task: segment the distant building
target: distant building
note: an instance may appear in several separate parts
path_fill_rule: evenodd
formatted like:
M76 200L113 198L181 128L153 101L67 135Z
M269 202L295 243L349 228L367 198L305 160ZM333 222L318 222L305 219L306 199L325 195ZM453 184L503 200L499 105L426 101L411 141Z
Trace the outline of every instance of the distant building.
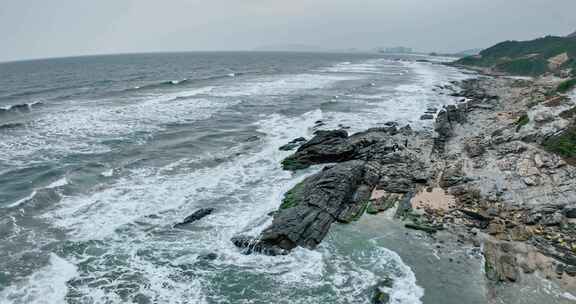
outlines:
M414 53L414 51L412 48L404 47L392 47L388 48L383 48L379 49L379 52L384 53L392 53L401 54L410 53Z

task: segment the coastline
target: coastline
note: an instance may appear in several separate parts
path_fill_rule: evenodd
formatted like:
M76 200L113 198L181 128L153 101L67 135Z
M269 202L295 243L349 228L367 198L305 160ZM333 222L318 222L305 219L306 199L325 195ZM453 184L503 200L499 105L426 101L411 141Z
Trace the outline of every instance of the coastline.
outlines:
M553 79L526 80L494 76L467 80L442 89L461 99L458 104L439 109L428 109L427 114L434 115L434 134L389 122L382 128L375 128L350 135L343 130L317 132L315 137L306 142L292 142L288 149L298 148L294 154L283 161L284 169L294 171L318 164L329 164L321 171L306 179L287 193L280 209L273 214L274 222L257 238L240 236L232 240L247 253L286 254L295 247L314 248L320 244L333 223L349 223L357 221L365 214L377 214L385 211L394 213L396 220L435 239L437 234L450 235L450 246L468 245L481 251L484 261L486 299L491 303L539 303L549 295L539 294L520 300L518 292L526 287L540 290L541 284L553 284L556 293L551 303L573 303L576 287L576 240L571 237L576 215L576 169L561 157L546 150L543 145L552 136L556 136L571 125L569 111L574 108L576 101L557 94L551 94L558 82ZM381 285L375 293L387 289Z

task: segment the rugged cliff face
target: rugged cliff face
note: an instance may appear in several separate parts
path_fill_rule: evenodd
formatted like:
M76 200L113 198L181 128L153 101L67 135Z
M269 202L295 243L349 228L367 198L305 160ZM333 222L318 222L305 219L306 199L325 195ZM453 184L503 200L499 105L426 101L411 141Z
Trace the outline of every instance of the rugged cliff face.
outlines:
M554 74L558 76L567 77L576 73L576 39L573 39L576 33L566 37L559 37L549 36L528 41L505 41L482 51L479 55L466 57L457 61L456 64L483 69L487 72L527 76L538 76L546 74Z

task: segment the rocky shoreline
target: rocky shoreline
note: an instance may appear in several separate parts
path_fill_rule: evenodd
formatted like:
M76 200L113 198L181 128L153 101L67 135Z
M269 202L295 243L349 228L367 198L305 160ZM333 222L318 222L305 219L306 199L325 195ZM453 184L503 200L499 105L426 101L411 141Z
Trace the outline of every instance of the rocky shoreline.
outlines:
M568 292L576 292L576 169L571 158L552 145L574 130L575 121L575 101L554 91L558 81L553 79L522 80L499 77L479 77L439 88L439 92L461 98L457 104L438 109L428 109L422 119L434 118L434 130L416 131L389 121L385 126L350 135L346 130L317 131L311 140L299 138L283 146L283 150L298 149L281 163L285 170L296 171L313 165L326 164L321 171L307 178L287 193L279 209L272 214L272 224L257 237L238 236L231 240L247 254L255 252L281 256L298 246L312 249L320 244L334 223L351 223L367 213L373 215L393 208L397 219L404 222L406 228L420 230L433 235L441 229L457 236L459 240L480 248L484 256L488 289L496 300L498 285L506 283L522 284L526 278L537 274L555 283ZM385 296L375 296L375 303L386 303Z

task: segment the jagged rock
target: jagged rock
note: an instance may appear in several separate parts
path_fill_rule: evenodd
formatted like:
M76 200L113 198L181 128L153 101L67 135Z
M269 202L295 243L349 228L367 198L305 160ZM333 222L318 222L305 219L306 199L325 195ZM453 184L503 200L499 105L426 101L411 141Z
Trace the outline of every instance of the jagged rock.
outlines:
M344 130L335 130L331 131L317 131L315 137L300 146L295 154L285 159L282 163L284 170L296 170L306 168L311 165L324 163L339 162L350 160L353 158L356 152L356 147L347 140L348 136L347 132Z
M286 255L290 252L278 246L272 244L268 244L257 239L247 236L234 236L231 240L234 245L242 249L244 254L248 254L247 255L255 253L273 256L282 255Z
M447 188L463 183L467 181L464 174L462 170L462 163L458 162L447 167L442 174L440 184L441 188Z
M421 116L420 119L421 120L430 120L434 119L434 115L430 114L425 114Z
M482 137L474 137L467 139L464 143L464 148L468 155L468 156L472 158L480 156L484 154L486 150L484 141Z
M367 213L374 214L385 211L393 207L400 202L404 198L404 194L391 193L387 193L380 197L370 201L366 211Z
M484 244L485 270L487 278L494 281L505 281L516 282L519 278L519 266L515 257L508 247L509 244L505 242L500 243L489 241Z
M461 212L466 215L476 220L485 221L491 221L492 219L492 217L488 215L485 211L481 210L475 211L477 210L465 209L460 209Z
M559 212L555 212L555 213L548 215L544 216L540 222L544 225L547 226L556 226L561 224L564 218L564 216Z
M576 218L576 205L569 205L571 206L566 206L563 210L564 214L566 217L571 219Z
M564 268L564 272L569 275L569 276L574 277L576 276L576 266L565 266Z
M299 137L280 147L279 150L284 151L288 151L296 149L298 147L303 144L307 140L303 137Z
M199 220L211 214L214 210L213 208L203 208L196 211L192 214L187 217L181 222L174 225L175 228L181 227L190 224Z
M327 234L331 224L337 221L342 222L347 222L358 216L366 206L367 202L358 192L360 185L362 185L366 167L366 163L362 161L351 161L337 164L312 176L305 179L293 198L294 202L290 208L281 209L274 217L272 224L262 232L258 242L266 246L275 246L289 251L298 245L307 248L315 248ZM370 187L375 185L365 185Z
M395 193L407 193L414 190L415 186L413 180L406 178L402 177L398 177L384 176L379 182L377 187L388 192Z

